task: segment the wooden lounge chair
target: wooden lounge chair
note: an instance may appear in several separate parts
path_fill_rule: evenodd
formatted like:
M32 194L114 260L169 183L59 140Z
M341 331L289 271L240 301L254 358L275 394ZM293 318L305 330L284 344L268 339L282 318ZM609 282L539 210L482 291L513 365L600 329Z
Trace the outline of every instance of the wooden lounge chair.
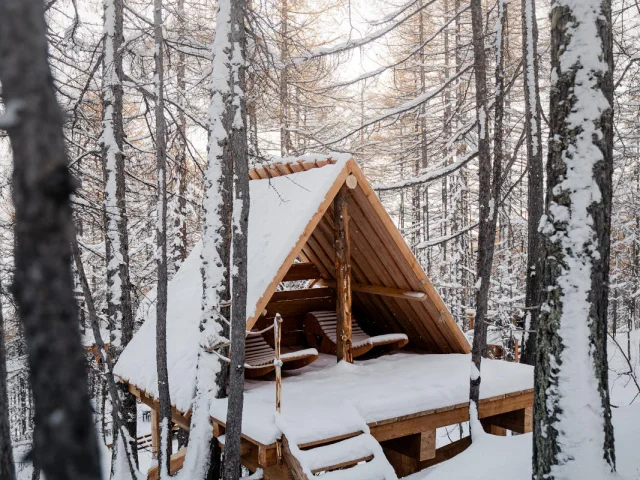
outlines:
M263 376L274 370L275 350L263 339L262 335L250 335L246 338L245 349L245 378L255 378ZM315 361L318 357L318 351L312 347L307 349L286 353L281 353L280 357L283 364L282 366L283 370L292 370L301 368Z
M310 345L322 353L337 355L337 349L336 340L337 332L337 315L335 311L318 311L308 313L305 319L304 329L306 338ZM405 346L408 342L408 337L404 334L389 334L376 336L372 337L368 335L361 329L356 320L352 316L352 350L354 358L361 356L374 348L384 353L396 350Z

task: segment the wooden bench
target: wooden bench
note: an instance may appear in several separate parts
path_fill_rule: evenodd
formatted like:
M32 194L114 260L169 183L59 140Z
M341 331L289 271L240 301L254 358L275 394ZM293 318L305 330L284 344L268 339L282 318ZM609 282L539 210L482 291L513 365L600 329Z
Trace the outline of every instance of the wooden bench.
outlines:
M333 355L337 355L337 315L335 311L317 311L308 313L305 319L304 330L308 343L322 353ZM356 319L352 317L352 352L354 358L361 356L375 348L382 353L393 351L404 347L408 342L408 337L404 334L390 334L375 336L372 337L366 334L357 323Z
M275 350L263 339L262 335L249 335L246 340L245 347L245 378L255 378L263 376L274 370ZM312 347L307 349L286 353L281 353L280 357L283 370L292 370L301 368L315 361L318 357L318 351Z

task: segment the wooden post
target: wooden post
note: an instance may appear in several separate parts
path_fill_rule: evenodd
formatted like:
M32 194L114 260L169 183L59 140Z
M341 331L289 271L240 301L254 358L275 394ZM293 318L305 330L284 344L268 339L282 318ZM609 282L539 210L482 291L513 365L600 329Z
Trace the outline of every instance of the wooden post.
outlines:
M276 411L278 415L281 411L281 369L282 365L281 356L281 330L282 318L280 314L276 313L274 320L274 344L275 356L274 361L276 377ZM281 465L283 457L282 447L282 443L281 439L276 441L277 460L279 465Z
M151 448L152 458L156 459L158 458L159 444L159 434L160 426L159 417L159 413L157 409L153 408L151 412L151 427L152 443Z
M350 248L348 226L349 221L348 204L348 187L343 185L334 200L334 212L335 234L334 244L335 252L336 285L337 295L336 307L337 315L337 361L344 360L353 364L352 347L351 278Z
M281 356L281 328L282 318L278 312L274 319L274 331L275 361L274 359L276 378L276 412L280 414L281 408L281 369L282 365Z

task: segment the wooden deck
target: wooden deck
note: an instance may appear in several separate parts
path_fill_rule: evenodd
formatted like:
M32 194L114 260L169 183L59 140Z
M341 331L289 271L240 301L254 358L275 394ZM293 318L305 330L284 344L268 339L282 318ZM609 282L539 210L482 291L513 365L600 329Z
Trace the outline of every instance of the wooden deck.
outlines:
M411 474L452 457L467 448L470 443L468 438L438 449L435 448L435 432L437 428L458 424L469 420L469 402L421 412L401 417L391 418L368 424L371 434L383 446L385 453L400 477ZM506 429L520 433L532 432L532 417L533 389L529 389L480 400L479 414L486 432L504 436ZM276 480L292 478L286 465L279 465L276 443L265 445L243 434L242 447L242 464L254 472L258 467L264 470L264 478ZM300 445L304 449L330 444L356 435L361 432L352 433ZM215 436L225 433L225 421L213 418Z
M471 442L467 437L436 450L436 429L461 423L469 420L468 401L400 416L392 416L367 423L371 435L381 445L385 455L399 477L404 477L450 458L467 448ZM486 431L496 435L505 435L507 430L522 433L530 432L532 428L533 389L529 388L481 399L479 406L480 419ZM281 445L274 443L266 444L244 433L241 444L243 465L252 471L262 468L265 480L296 479L304 480L291 465L294 459L287 458L286 451L283 447L287 439L283 437ZM298 444L302 451L333 444L363 434L360 428L356 431ZM159 403L150 395L130 384L129 390L144 403L155 411L159 410ZM181 412L173 407L173 422L187 431L190 426L190 412ZM225 418L211 418L215 437L225 434ZM185 454L181 451L175 454L176 468L180 468ZM290 405L295 394L290 383L286 395ZM314 403L309 399L308 407L309 415L313 415ZM273 416L267 415L264 422L273 422ZM266 386L272 382L259 381ZM344 468L341 463L334 468ZM303 377L309 378L307 373L303 373ZM324 402L319 397L316 402Z

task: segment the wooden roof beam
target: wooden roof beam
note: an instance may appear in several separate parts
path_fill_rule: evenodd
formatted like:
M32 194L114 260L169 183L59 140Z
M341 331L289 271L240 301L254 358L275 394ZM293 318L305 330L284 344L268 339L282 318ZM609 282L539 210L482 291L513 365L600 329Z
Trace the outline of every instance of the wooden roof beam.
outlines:
M422 292L407 290L375 285L370 285L355 283L351 282L351 287L352 291L376 295L393 297L413 301L423 301L427 299L427 295L426 292ZM336 281L324 281L323 284L334 289L336 286Z
M303 263L296 263L291 266L288 271L284 276L283 281L315 280L316 279L322 278L320 271L317 266L313 263L309 262Z

